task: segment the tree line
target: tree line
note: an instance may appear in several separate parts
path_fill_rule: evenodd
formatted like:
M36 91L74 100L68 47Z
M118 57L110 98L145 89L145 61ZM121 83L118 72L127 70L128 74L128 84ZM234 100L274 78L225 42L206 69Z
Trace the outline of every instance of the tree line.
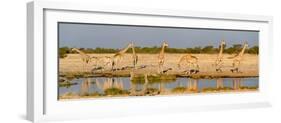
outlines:
M219 48L216 48L210 45L208 46L202 47L184 48L166 48L165 51L167 53L187 53L198 54L202 53L207 54L215 54L219 52ZM106 48L102 48L98 47L96 48L78 48L82 51L86 53L115 53L119 51L121 49ZM145 53L152 54L159 53L161 47L154 46L152 47L135 47L136 54L137 53ZM241 51L241 50L243 46L240 44L235 44L230 47L224 48L224 53L231 54L235 54ZM59 49L59 57L61 58L66 57L66 54L73 53L77 53L70 50L72 49L68 47L62 47L60 48ZM252 54L259 54L259 47L257 46L252 46L254 47L247 48L245 51L245 53ZM133 51L130 49L126 52L130 53Z

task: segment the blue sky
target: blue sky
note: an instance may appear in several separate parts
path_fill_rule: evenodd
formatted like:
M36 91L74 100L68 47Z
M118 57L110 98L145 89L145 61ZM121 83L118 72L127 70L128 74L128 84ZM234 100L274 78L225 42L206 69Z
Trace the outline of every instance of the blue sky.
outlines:
M128 44L128 42L134 42L136 46L145 47L157 46L161 45L161 41L166 41L169 43L169 47L178 48L185 48L199 46L203 47L208 45L212 45L217 48L219 43L222 39L226 40L227 46L232 46L232 44L240 44L247 40L250 46L258 45L258 35L259 35L257 31L233 30L202 29L182 28L155 27L116 25L80 24L82 23L59 23L59 47L63 47L65 46L69 47L88 48L94 48L98 47L109 48L121 48Z

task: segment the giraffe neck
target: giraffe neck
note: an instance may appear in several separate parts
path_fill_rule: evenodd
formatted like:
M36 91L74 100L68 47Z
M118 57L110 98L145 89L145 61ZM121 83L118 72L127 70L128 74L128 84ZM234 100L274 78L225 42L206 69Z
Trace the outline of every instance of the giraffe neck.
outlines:
M220 47L219 56L221 56L223 52L224 46L223 48L223 44L221 44Z
M244 44L243 48L239 54L240 57L243 56L244 53L246 48L246 45Z
M76 51L81 55L87 55L85 53L77 49L74 50Z
M136 52L135 54L135 50L133 46L132 47L132 52L135 57Z
M129 45L117 53L122 54L123 54L131 47L130 44Z
M160 55L164 55L165 47L165 45L163 43L160 53Z
M134 63L136 64L137 60L137 56L135 51L134 46L130 47L132 48L132 52L133 58Z
M186 56L182 56L178 63L179 64L185 60Z

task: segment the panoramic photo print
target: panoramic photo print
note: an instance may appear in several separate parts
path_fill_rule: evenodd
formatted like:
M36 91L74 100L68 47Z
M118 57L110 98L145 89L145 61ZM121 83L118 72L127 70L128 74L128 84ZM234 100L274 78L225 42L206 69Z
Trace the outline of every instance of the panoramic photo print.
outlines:
M204 93L229 93L258 91L259 87L259 32L251 30L230 30L199 28L167 27L148 26L126 25L99 24L58 22L58 100L97 98L129 97L144 96L178 95Z

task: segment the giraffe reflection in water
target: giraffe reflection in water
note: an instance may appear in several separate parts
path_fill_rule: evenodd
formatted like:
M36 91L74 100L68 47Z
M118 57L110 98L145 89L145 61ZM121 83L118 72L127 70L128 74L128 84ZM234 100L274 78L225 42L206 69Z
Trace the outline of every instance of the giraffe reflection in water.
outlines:
M67 87L61 87L59 93L61 97L93 97L119 96L152 96L159 95L180 94L198 93L217 92L224 92L247 91L256 91L258 88L258 78L228 78L206 79L202 79L183 78L178 78L174 81L156 82L151 81L147 76L151 76L146 74L143 81L131 81L129 77L98 77L78 79L74 79L71 81L79 83L66 88Z
M81 85L80 94L80 96L85 96L89 95L89 90L91 86L91 82L89 78L85 78Z
M240 88L241 83L241 81L242 83L241 78L234 78L233 81L233 90L239 90Z

